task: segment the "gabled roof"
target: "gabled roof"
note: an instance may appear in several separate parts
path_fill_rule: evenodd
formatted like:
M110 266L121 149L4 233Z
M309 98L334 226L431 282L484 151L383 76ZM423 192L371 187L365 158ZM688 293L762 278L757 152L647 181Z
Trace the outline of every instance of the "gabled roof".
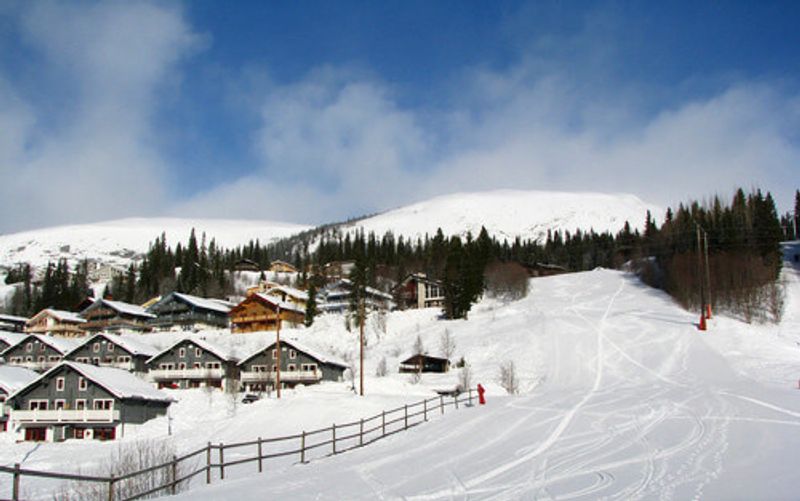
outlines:
M32 382L17 390L10 398L15 396L44 379L54 372L65 366L69 367L96 384L104 388L117 398L126 399L139 399L161 401L173 401L170 397L155 388L149 383L125 370L107 367L102 367L70 361L63 361Z
M39 374L26 368L22 367L7 365L0 365L0 388L7 394L12 394L30 383L39 377Z
M148 312L141 306L124 302L110 300L102 298L99 298L90 306L80 313L85 314L101 306L105 305L121 314L125 314L145 318L154 318L157 316Z
M3 353L7 352L23 344L30 339L37 340L49 346L61 354L64 355L73 349L78 346L79 342L70 339L58 337L33 334L25 334L23 339L6 349Z
M86 321L84 318L80 317L78 313L70 312L62 310L58 310L50 308L47 308L42 310L28 320L26 324L31 325L44 316L50 316L62 322L71 323L85 323Z
M119 335L113 335L102 333L98 333L82 342L73 349L68 352L65 356L69 355L83 347L88 345L102 338L119 346L135 356L139 355L144 356L151 357L156 354L158 350L154 347L150 345L129 337L123 337Z
M181 344L185 342L189 342L209 352L226 361L238 361L238 357L237 359L230 350L211 343L203 339L189 337L185 337L174 343L167 348L150 357L147 361L148 364L154 360L167 353Z
M335 292L337 289L342 290L351 291L353 286L352 281L346 278L342 278L323 288L330 293ZM376 296L388 300L392 300L393 296L389 294L372 287L367 286L364 289L368 295Z
M24 323L27 322L28 318L24 317L16 316L12 315L0 314L0 322L20 323Z
M412 273L407 275L395 288L402 287L410 281L416 281L429 284L436 285L440 285L443 283L438 280L430 278L424 273L416 272L418 273Z
M9 345L9 347L15 345L23 340L27 337L27 334L17 332L13 332L5 331L0 330L0 341L3 341Z
M273 292L281 292L287 296L295 298L304 301L308 301L308 292L295 288L283 285L279 285L271 288L264 293L271 296Z
M231 307L226 307L222 302L222 300L218 300L202 298L184 293L173 292L158 301L147 309L153 308L158 305L168 301L173 297L197 308L216 312L226 314L230 311Z
M293 311L297 313L304 314L305 312L291 303L285 301L281 301L276 297L267 295L264 293L253 293L236 306L237 308L252 298L275 307L279 307L283 310Z
M281 346L288 345L300 352L304 353L309 356L324 364L339 366L345 368L349 367L347 363L337 358L322 353L308 347L293 339L281 339ZM275 346L276 342L272 342L271 344L252 353L242 360L238 365L242 365L254 357L266 351L271 350Z
M411 355L406 359L401 361L402 364L410 363L415 357L420 356L427 359L435 360L439 361L448 362L449 360L448 358L442 355L436 354L423 353L421 354L417 354Z

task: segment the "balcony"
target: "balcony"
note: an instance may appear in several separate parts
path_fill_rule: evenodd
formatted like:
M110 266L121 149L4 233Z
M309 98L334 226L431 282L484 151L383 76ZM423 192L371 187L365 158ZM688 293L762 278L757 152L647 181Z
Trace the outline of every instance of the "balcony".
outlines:
M322 378L322 372L318 370L316 371L281 371L280 378L282 382L319 382ZM244 371L240 373L241 382L245 383L260 382L270 382L275 379L276 373Z
M195 379L203 380L210 379L221 379L225 377L225 373L224 369L195 368L190 368L186 369L151 369L148 373L152 380Z
M42 362L36 361L27 361L15 362L9 361L7 365L12 365L26 368L36 372L44 372L48 370L57 365L61 361L46 361Z
M64 409L50 410L12 410L10 420L17 423L66 423L111 422L118 421L120 416L120 411L111 409L105 410L92 410L88 409L78 410L68 410Z

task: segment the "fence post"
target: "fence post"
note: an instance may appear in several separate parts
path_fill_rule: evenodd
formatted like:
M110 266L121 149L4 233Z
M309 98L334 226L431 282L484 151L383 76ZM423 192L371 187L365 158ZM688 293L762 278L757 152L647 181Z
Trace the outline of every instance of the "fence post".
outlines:
M469 405L471 406L473 405L472 400L472 388L470 388L468 389L469 401Z
M224 475L224 447L223 443L219 443L219 458L220 480L224 480L225 476Z
M360 419L359 436L359 446L363 446L363 435L364 423L364 419L362 418Z
M109 479L108 487L107 500L110 501L114 501L114 497L115 497L114 493L115 477L114 473L111 473Z
M337 453L336 448L336 424L334 423L332 427L332 446L334 456Z
M440 395L440 406L441 414L444 414L444 396L442 395Z
M404 406L404 429L408 429L408 406L406 403Z
M306 433L303 429L301 436L300 461L302 463L300 464L305 463L305 447L306 437Z
M425 421L429 420L428 419L427 414L427 399L424 399L423 402L424 420Z
M207 464L206 471L206 480L207 484L211 483L211 443L210 440L207 444L206 459Z
M12 492L12 501L19 501L20 479L20 464L15 462L14 467L13 479Z
M385 426L385 410L383 410L381 415L382 417L382 437L385 437L386 433Z
M258 469L259 473L263 473L263 467L262 446L262 439L259 435L257 443L258 449Z
M177 456L173 454L173 460L171 466L171 487L170 491L172 495L175 495L177 491Z

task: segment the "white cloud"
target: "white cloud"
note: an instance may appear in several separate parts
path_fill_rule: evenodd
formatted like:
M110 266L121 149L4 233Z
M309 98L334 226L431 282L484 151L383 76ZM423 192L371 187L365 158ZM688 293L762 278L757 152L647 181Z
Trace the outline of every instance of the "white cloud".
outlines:
M34 3L25 5L18 19L25 41L45 63L36 69L38 77L56 80L52 91L68 95L70 104L54 127L53 116L38 116L34 103L25 103L10 85L0 85L0 123L7 124L0 146L0 176L4 181L0 189L0 209L5 214L0 231L89 219L98 220L139 213L158 213L165 202L164 174L168 168L152 145L152 116L158 105L157 92L174 77L175 64L202 41L185 24L180 10L147 3L112 3L92 5Z

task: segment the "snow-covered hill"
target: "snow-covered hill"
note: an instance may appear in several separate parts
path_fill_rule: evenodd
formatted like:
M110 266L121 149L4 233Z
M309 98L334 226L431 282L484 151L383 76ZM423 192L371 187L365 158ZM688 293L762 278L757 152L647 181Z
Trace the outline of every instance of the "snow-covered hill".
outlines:
M49 261L66 258L72 263L85 259L91 259L108 264L126 266L132 258L147 251L148 245L164 232L169 245L187 241L193 227L199 240L204 232L209 242L214 237L218 245L233 247L245 244L257 238L261 243L267 243L306 230L309 226L267 221L209 219L135 218L105 222L49 228L0 236L0 266L12 266L17 263L26 262L36 266L43 266Z
M662 209L644 202L635 196L626 194L577 193L534 191L499 190L492 191L446 195L386 212L381 214L341 226L343 231L355 231L362 227L366 233L372 232L380 236L391 230L394 234L414 238L434 235L439 227L447 235L465 235L469 231L476 237L482 226L499 239L545 239L548 230L575 231L575 229L618 232L627 220L633 228L643 229L647 211L650 210L653 217L659 219L663 216Z

